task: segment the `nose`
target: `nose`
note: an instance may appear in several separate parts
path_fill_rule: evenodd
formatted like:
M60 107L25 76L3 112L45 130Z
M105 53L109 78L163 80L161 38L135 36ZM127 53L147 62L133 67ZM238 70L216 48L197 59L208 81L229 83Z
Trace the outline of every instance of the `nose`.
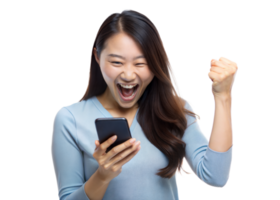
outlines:
M131 81L135 80L136 76L136 67L132 66L134 65L128 64L123 66L123 70L120 77L121 77L122 80L128 82L133 82Z

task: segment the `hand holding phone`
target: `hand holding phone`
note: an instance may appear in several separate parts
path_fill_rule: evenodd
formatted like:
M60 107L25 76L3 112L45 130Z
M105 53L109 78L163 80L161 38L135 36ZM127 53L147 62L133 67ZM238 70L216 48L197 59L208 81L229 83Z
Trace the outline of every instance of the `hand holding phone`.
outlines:
M93 157L98 161L99 165L98 172L103 181L109 182L121 172L122 166L126 163L136 155L140 148L140 141L135 143L135 139L131 137L130 130L126 118L97 118L95 121L96 128L99 140L100 141L95 141L96 147ZM117 136L114 141L111 139L113 136Z
M134 138L128 140L120 144L112 149L107 153L106 154L106 149L113 144L116 140L116 138L112 140L113 136L112 136L104 142L100 144L98 140L95 141L96 147L93 156L97 161L99 165L99 167L97 171L103 182L107 183L120 174L122 169L122 166L134 157L139 151L141 147L140 145L140 141L136 142Z
M132 138L128 124L126 118L121 117L121 118L112 117L110 118L97 118L95 121L96 128L98 137L99 138L99 142L102 143L114 135L118 136L117 137L117 140L110 146L107 148L106 153L116 146Z

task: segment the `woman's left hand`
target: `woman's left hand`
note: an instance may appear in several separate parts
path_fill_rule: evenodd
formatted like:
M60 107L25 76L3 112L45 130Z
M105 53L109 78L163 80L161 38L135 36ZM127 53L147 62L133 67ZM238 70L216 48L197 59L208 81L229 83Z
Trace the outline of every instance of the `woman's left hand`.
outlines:
M213 81L212 88L212 92L214 96L214 97L218 97L231 96L231 91L234 80L234 78L238 68L236 63L229 60L225 58L221 57L218 61L214 59L211 62L211 66L210 71L208 74L209 78Z

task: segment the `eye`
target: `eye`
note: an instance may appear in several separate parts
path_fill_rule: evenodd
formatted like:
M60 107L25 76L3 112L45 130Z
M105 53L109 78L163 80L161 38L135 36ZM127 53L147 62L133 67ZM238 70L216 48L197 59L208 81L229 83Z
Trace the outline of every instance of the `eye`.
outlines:
M116 63L117 64L121 62L110 62L112 63Z
M118 65L119 64L123 64L120 62L110 62ZM138 63L135 65L145 65L145 63Z

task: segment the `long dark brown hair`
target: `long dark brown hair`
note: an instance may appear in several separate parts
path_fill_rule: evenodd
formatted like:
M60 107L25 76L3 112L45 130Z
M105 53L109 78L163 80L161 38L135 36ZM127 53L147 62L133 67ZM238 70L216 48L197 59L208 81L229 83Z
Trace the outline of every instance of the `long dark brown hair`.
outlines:
M164 178L171 178L175 173L178 167L179 173L185 154L185 149L186 143L181 140L187 127L187 122L186 115L191 115L195 117L196 114L184 108L186 101L178 96L172 84L170 77L169 70L171 71L169 61L159 34L153 23L144 15L136 11L130 10L124 10L121 14L115 13L109 16L102 24L98 32L92 49L91 64L89 82L86 92L80 101L96 96L101 95L106 89L107 85L103 77L99 66L94 57L93 49L96 48L99 59L102 51L105 47L107 39L117 33L123 32L131 36L139 45L142 50L148 66L155 76L148 86L146 87L145 91L138 101L139 109L137 119L142 129L148 140L162 152L166 155L169 160L169 164L164 168L159 170L158 175ZM188 173L183 169L184 172Z

